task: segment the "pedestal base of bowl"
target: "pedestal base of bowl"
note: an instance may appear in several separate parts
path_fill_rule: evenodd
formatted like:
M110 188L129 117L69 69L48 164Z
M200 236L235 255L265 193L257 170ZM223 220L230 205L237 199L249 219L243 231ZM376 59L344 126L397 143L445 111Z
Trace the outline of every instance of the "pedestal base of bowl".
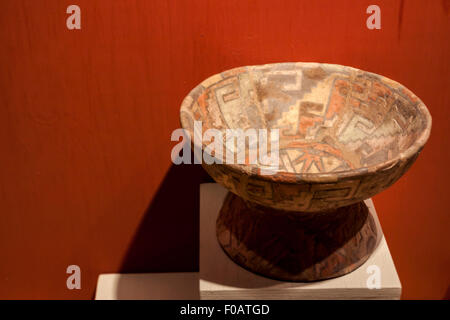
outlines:
M231 193L228 193L216 222L216 230L218 242L227 255L237 264L255 273L278 280L304 282L321 280L341 276L354 270L364 263L375 249L377 234L375 222L364 202L360 202L349 206L322 212L295 212L278 210L251 203Z

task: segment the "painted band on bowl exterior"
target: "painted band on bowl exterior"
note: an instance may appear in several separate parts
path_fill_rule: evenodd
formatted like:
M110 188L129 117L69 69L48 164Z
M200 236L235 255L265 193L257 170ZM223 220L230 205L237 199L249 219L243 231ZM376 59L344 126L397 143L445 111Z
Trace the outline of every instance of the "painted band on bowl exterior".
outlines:
M387 188L395 182L406 172L416 159L418 154L406 161L398 162L395 166L383 171L368 173L361 176L339 177L337 181L329 183L300 181L287 183L281 180L277 182L260 179L258 175L244 175L240 172L236 172L229 166L218 164L209 165L203 164L204 168L215 181L223 185L232 192L246 200L269 207L290 211L313 212L328 210L350 205L369 198Z

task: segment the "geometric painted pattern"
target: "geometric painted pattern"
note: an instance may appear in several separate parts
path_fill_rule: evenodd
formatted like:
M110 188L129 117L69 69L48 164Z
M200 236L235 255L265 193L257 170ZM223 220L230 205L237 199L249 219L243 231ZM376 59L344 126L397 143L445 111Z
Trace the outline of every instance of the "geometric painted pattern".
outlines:
M260 176L263 164L228 165L203 165L211 176L244 199L285 210L317 211L335 208L368 198L391 185L410 167L427 140L431 129L431 116L423 103L411 92L399 83L375 74L337 65L309 63L283 63L237 68L210 77L194 89L184 100L180 112L182 126L193 134L193 121L202 120L204 129L242 129L277 128L280 134L279 167L274 175Z

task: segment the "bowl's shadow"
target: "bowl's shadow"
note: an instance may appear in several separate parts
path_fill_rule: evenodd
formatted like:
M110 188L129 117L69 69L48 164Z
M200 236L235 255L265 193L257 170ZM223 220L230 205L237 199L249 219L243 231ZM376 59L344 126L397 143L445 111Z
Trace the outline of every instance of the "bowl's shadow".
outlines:
M199 187L201 183L212 181L200 165L181 165L171 165L158 190L146 211L124 258L119 273L163 272L198 271L199 244Z

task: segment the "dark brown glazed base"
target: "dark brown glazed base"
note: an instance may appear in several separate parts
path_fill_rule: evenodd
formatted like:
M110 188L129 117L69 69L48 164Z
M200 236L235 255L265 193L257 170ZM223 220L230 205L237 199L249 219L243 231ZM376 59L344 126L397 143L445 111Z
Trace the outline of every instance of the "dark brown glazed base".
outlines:
M231 259L239 265L255 273L278 280L306 282L326 279L341 276L354 270L364 263L375 249L377 234L375 222L364 202L359 202L349 206L322 212L294 212L278 210L258 205L244 200L232 193L228 193L216 223L217 238L222 248Z

